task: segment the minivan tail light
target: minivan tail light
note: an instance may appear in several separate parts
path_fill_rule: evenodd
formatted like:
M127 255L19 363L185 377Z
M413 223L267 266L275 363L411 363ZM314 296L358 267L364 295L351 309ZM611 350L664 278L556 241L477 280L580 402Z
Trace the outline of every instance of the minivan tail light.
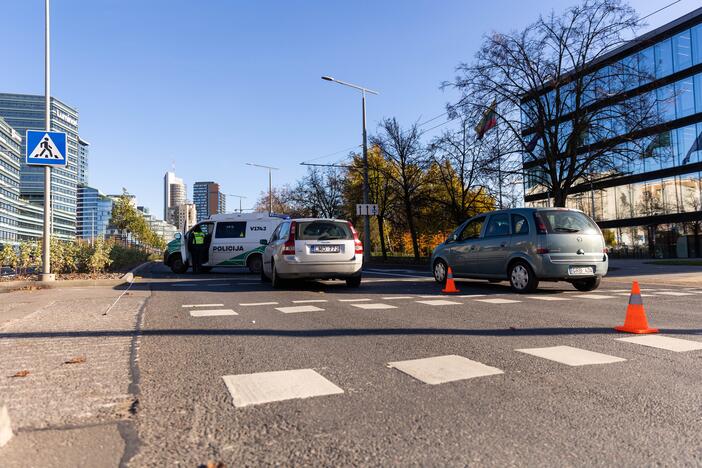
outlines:
M291 221L290 229L288 238L284 245L282 253L284 255L295 255L295 245L296 225L296 221Z
M547 229L545 223L543 219L538 212L534 212L534 218L536 226L537 232L539 234L547 234Z
M355 254L363 254L363 247L362 243L359 238L357 232L351 223L349 221L348 225L350 229L353 234L354 240L354 245L355 251L354 249Z
M536 253L539 254L545 254L549 253L549 249L545 248L537 248Z

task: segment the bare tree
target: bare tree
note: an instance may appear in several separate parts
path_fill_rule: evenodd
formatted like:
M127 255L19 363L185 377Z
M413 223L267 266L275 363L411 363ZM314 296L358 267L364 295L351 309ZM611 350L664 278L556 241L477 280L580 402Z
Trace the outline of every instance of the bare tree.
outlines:
M582 4L568 9L561 16L551 12L523 30L506 34L494 33L485 37L473 63L458 65L459 75L454 82L445 84L459 89L464 95L459 108L476 122L492 102L499 131L490 131L487 138L500 136L500 154L522 154L527 179L541 191L547 191L554 199L556 206L565 206L566 198L572 187L589 179L622 172L621 161L641 154L639 144L645 128L657 123L656 99L638 87L652 80L653 63L643 54L610 63L606 60L596 62L617 46L623 44L627 35L636 31L640 25L635 11L620 0L584 0ZM593 61L602 65L591 66Z
M427 160L420 140L421 134L416 124L403 131L395 118L389 118L383 120L379 127L380 132L371 139L372 143L379 148L383 157L388 163L386 176L390 181L402 206L412 241L413 252L415 259L419 259L420 253L416 223L416 214L420 205L426 198L425 190L427 185L427 180L425 170L427 166Z
M343 201L343 178L339 169L332 167L322 170L318 168L310 168L305 176L297 182L296 186L290 193L290 200L298 212L303 212L305 216L333 218L342 216Z

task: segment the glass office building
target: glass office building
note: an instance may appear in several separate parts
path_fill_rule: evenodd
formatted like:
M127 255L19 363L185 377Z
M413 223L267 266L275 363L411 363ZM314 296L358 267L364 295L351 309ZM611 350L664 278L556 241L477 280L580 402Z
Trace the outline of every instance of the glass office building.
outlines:
M97 189L86 186L79 186L78 191L77 214L77 227L76 236L80 239L92 241L97 238L104 238L111 218L113 203L112 199L100 193Z
M666 25L644 34L589 65L582 73L616 79L619 70L629 67L637 72L637 80L621 88L600 79L593 94L606 96L607 106L621 106L633 99L654 103L656 114L655 124L629 132L624 118L611 119L611 136L627 151L613 152L609 163L594 178L579 181L570 192L566 205L583 210L594 218L602 229L612 256L667 257L702 257L702 7ZM539 182L544 176L537 160L524 158L525 203L529 206L550 206L552 202L546 189ZM530 141L536 130L524 128L524 141ZM591 143L585 135L582 144ZM547 99L548 89L540 93ZM538 146L534 153L538 159Z
M78 140L78 112L55 98L51 98L51 131L67 132L67 142L68 164L64 167L53 167L51 177L52 191L53 235L64 240L74 240L76 233L77 173L79 147ZM0 93L0 116L22 136L21 156L25 154L24 139L27 130L45 130L45 96ZM44 191L44 167L29 166L24 163L24 157L20 157L20 195L31 203L43 205Z
M21 136L0 117L0 244L17 244L17 221L19 196L20 174Z
M89 158L89 143L78 136L78 148L77 171L77 186L88 186L89 184L88 170Z
M226 200L225 196L220 190L219 184L211 181L206 181L202 182L196 182L193 186L193 201L196 207L197 213L197 223L207 219L212 215L226 212Z

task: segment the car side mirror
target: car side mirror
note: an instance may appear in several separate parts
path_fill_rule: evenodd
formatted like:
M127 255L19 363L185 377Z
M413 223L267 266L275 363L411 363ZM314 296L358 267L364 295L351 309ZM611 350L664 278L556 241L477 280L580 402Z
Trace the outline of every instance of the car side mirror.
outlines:
M260 239L260 244L263 245L268 245L268 240L266 239Z
M449 242L456 242L458 238L457 234L453 233L455 234L451 234L447 240Z
M180 232L176 232L174 235L174 239L179 240L183 239L182 238L182 234Z

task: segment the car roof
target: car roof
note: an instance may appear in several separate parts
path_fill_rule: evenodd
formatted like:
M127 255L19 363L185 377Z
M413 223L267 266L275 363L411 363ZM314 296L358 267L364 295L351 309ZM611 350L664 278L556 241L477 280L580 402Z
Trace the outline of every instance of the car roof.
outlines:
M290 220L300 222L325 221L338 222L344 223L348 222L348 221L340 219L332 218L293 218Z

